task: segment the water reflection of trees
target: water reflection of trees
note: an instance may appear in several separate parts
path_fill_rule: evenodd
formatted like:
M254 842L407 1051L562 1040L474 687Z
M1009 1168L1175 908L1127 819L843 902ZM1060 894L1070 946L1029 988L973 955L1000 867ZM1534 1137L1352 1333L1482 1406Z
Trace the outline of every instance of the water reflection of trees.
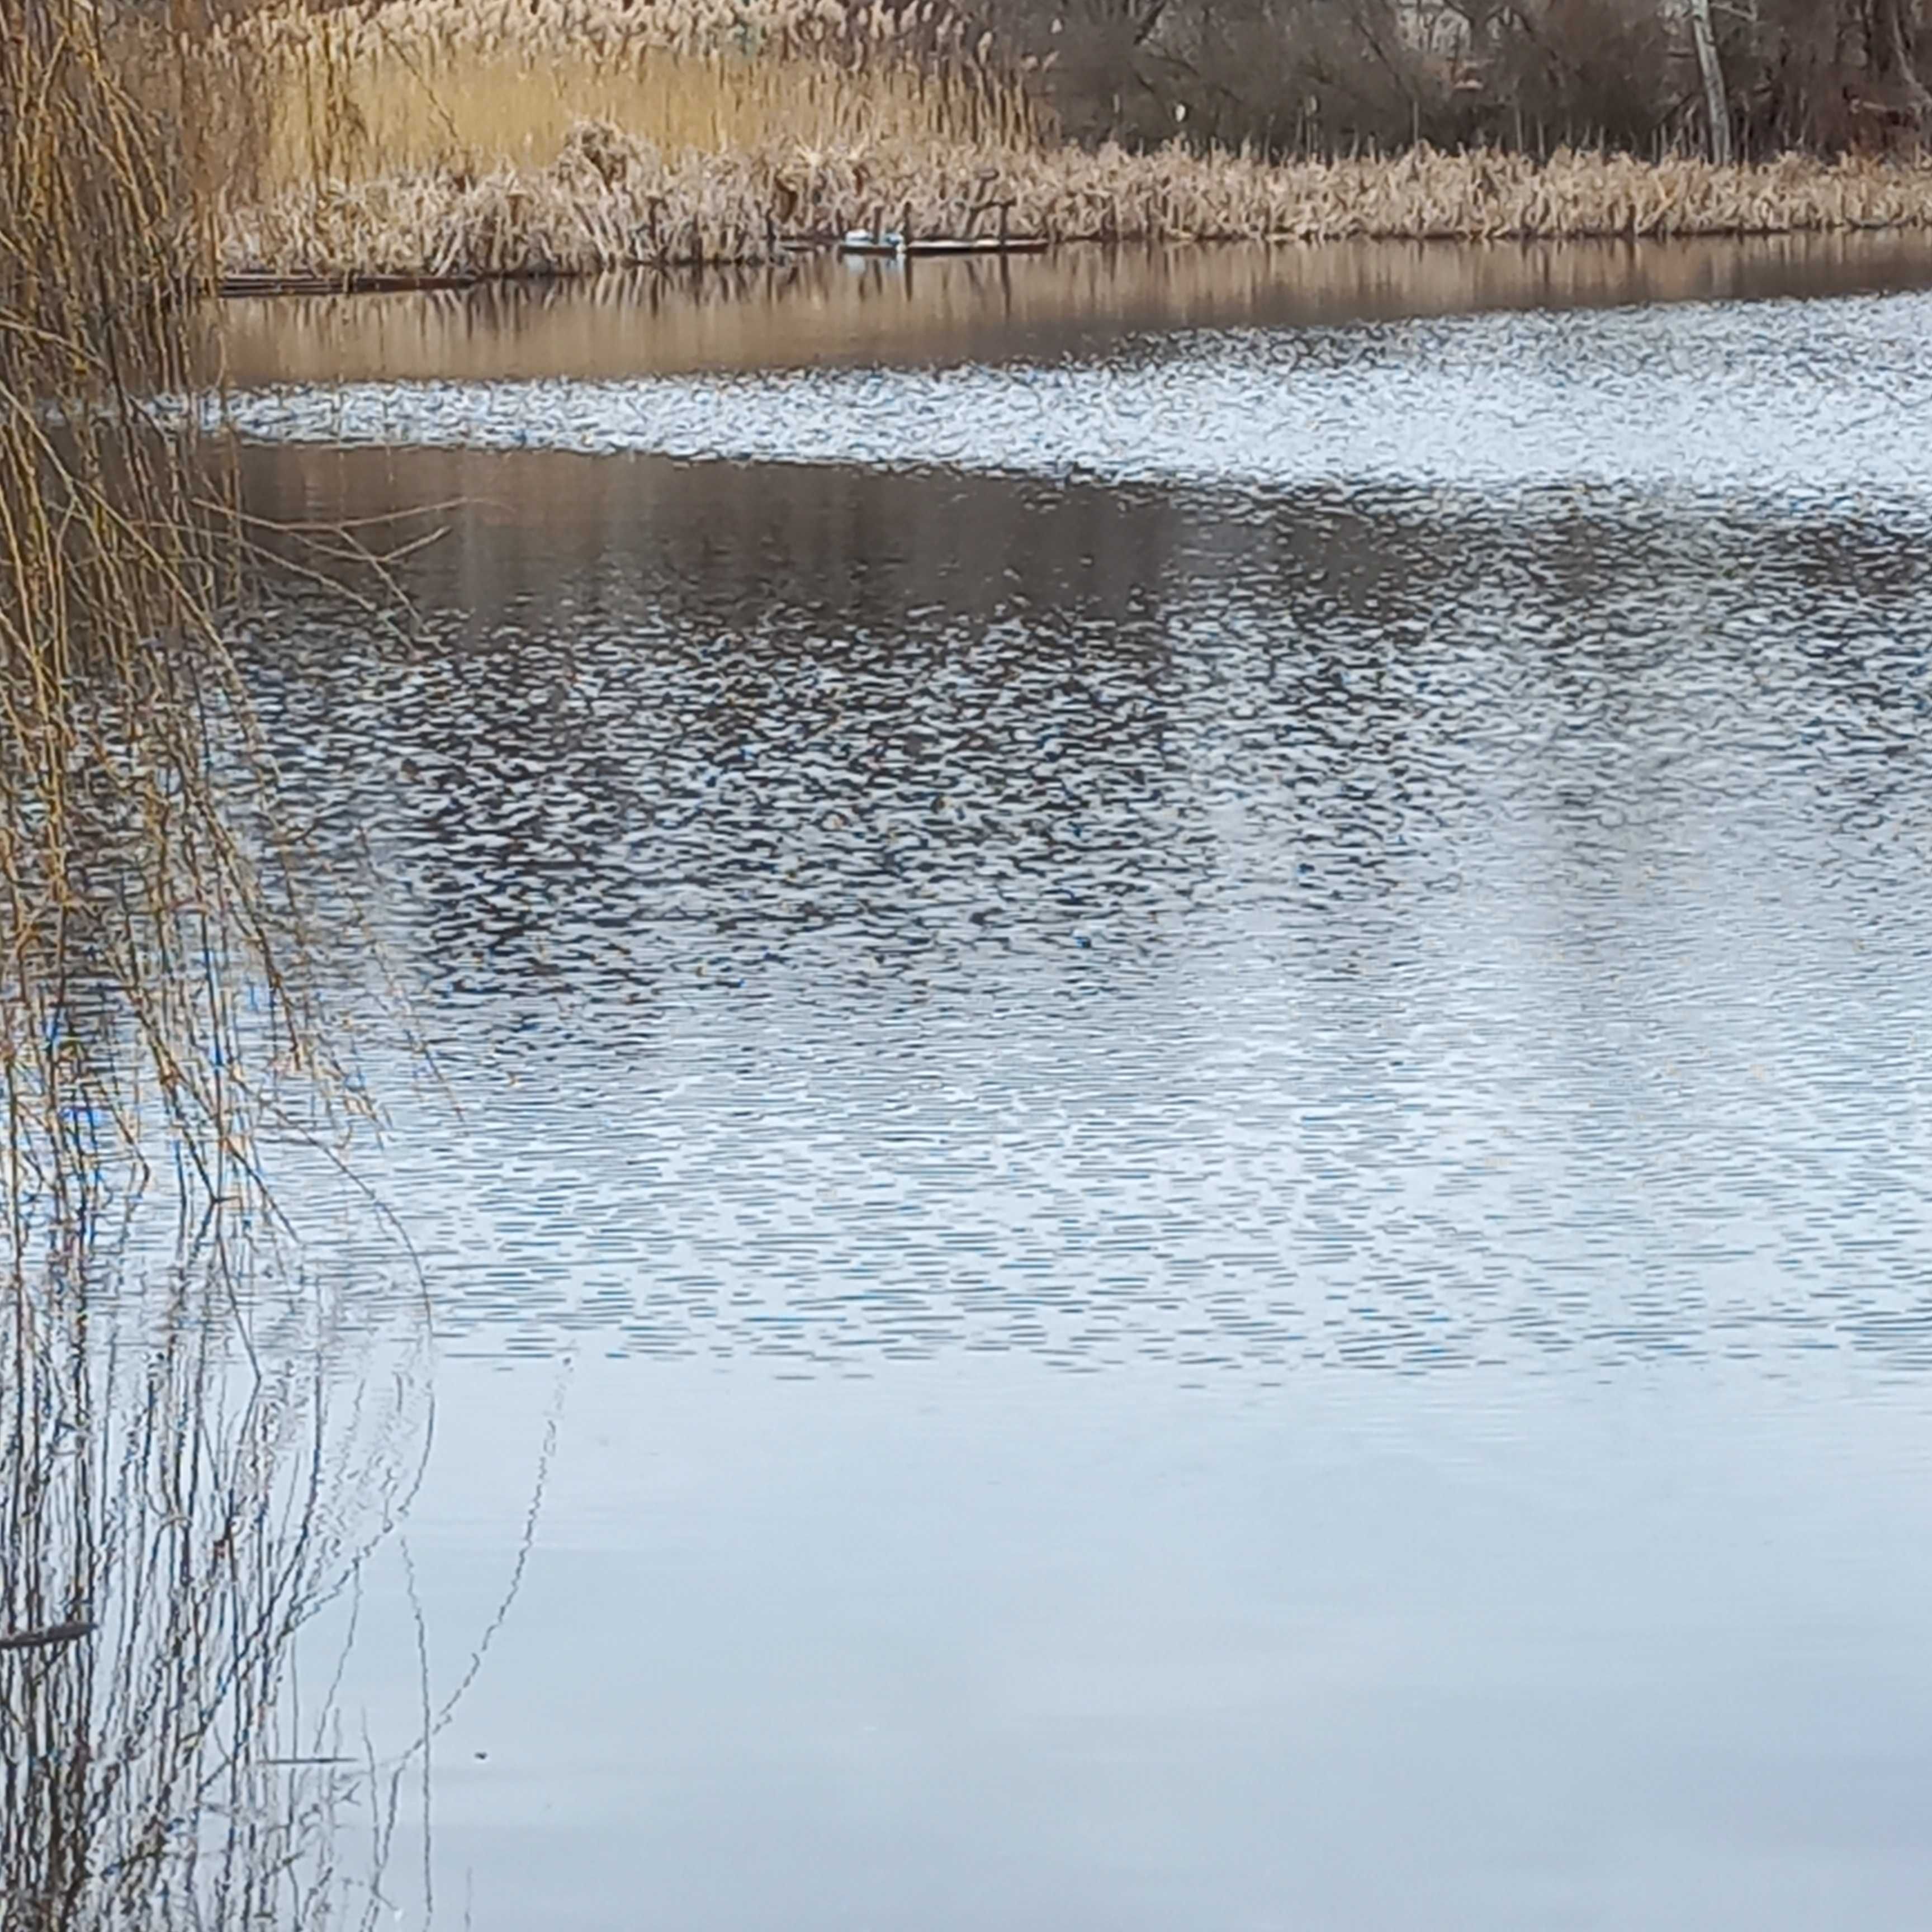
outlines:
M374 1865L345 1859L340 1814L377 1795L345 1762L324 1655L317 1683L304 1684L301 1664L317 1616L335 1600L393 1522L419 1457L422 1397L411 1374L349 1382L328 1304L306 1282L277 1296L259 1249L211 1226L141 1294L132 1258L95 1229L70 1228L16 1266L6 1284L0 1350L0 1916L4 1932L311 1925L372 1917Z
M916 939L892 911L930 896L934 917L991 930L1050 901L1076 920L1075 900L1049 892L1022 904L993 886L964 904L981 860L1017 865L1085 892L1089 853L1126 850L1090 830L1161 811L1168 760L1162 692L1168 646L1160 583L1182 515L1164 498L986 478L532 458L515 470L458 454L250 452L250 502L348 519L403 497L469 498L411 579L421 608L442 614L428 647L402 653L374 634L304 620L260 644L266 710L284 776L318 824L354 835L352 794L389 800L373 832L378 864L438 920L434 968L444 987L517 982L549 998L550 962L656 983L691 968L692 950L798 942L871 921L892 951Z
M1214 872L1214 758L1231 749L1260 792L1240 807L1258 836L1240 876L1297 920L1319 905L1382 906L1390 948L1414 950L1393 886L1452 886L1466 827L1548 872L1552 902L1613 866L1667 854L1685 821L1661 811L1671 751L1702 720L1748 714L1766 662L1766 600L1790 614L1790 695L1827 686L1881 711L1886 678L1852 690L1840 641L1920 589L1914 551L1885 528L1790 517L1763 505L1721 518L1551 494L1512 507L1328 486L1264 500L986 476L431 451L250 452L250 499L274 513L374 518L410 500L464 500L415 567L422 604L452 614L412 654L327 625L262 643L286 774L322 823L352 826L374 797L380 866L408 895L397 909L446 987L555 1001L559 989L621 992L808 948L898 958L925 931L964 958L1024 924L1059 939ZM1916 789L1916 770L1835 758L1834 787Z

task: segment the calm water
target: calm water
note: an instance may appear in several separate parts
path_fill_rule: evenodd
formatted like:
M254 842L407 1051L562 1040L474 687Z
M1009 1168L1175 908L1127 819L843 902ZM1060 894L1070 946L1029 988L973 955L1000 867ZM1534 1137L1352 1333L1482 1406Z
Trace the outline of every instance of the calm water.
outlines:
M441 1336L437 1449L412 1536L446 1681L504 1588L548 1420L557 1441L521 1592L439 1751L433 1862L441 1911L487 1928L1921 1927L1932 1875L1932 302L1925 261L1704 252L1384 254L1054 270L854 278L722 302L607 287L542 303L320 304L236 319L247 483L264 514L440 534L404 566L413 631L292 595L250 646L252 676L286 780L344 880L338 970L390 1129L372 1180L410 1228ZM304 1223L376 1313L417 1292L390 1239L316 1179ZM350 1687L374 1714L416 1708L415 1653L374 1649Z

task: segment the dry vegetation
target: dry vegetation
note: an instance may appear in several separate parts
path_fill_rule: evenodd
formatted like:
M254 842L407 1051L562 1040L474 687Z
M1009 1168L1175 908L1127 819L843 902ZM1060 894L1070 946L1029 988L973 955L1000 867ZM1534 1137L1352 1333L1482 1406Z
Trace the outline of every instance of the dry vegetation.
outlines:
M251 12L214 36L217 52L245 67L265 67L270 117L265 172L270 185L300 184L318 174L346 181L420 167L473 172L500 165L542 168L558 159L579 123L607 122L668 152L728 153L787 142L847 144L935 139L976 143L1022 135L1030 113L1017 90L995 83L964 22L926 0L852 12L838 0L673 0L646 6L607 0L388 0L368 10Z
M779 238L832 220L831 183L840 176L863 197L870 182L979 176L989 158L1037 149L1037 114L1022 88L987 64L987 45L931 0L857 10L832 0L691 0L645 8L616 0L524 0L514 7L450 0L395 0L365 11L258 11L215 36L202 55L215 72L241 74L268 104L259 144L219 194L221 262L228 272L458 274L574 272L622 262L746 260L769 256Z
M250 153L223 172L217 233L224 273L324 280L578 273L634 265L756 261L861 226L928 236L990 231L998 212L1014 230L1056 238L1130 241L1702 235L1932 224L1932 169L1892 158L1780 158L1760 165L1715 168L1680 152L1642 162L1625 153L1561 148L1540 161L1491 148L1278 160L1210 148L1076 145L1054 137L1036 97L1040 60L1004 62L988 40L932 1L868 9L836 0L690 0L647 7L615 0L395 0L360 10L248 14L202 50L218 73L240 75L271 104Z
M244 708L221 632L236 595L242 536L222 463L185 425L158 425L142 398L187 382L185 302L208 272L194 183L205 160L180 131L206 126L196 64L107 34L86 0L0 0L0 1090L8 1115L1 1194L16 1256L36 1223L82 1214L96 1177L165 1121L215 1198L234 1190L258 1075L278 1058L298 1053L270 902L220 789L249 774ZM237 1004L249 988L260 998L245 1042Z
M1869 159L1732 169L1564 152L1547 162L1414 148L1400 160L1298 161L1055 142L1042 125L1024 76L950 14L767 0L626 8L611 0L240 13L220 22L81 0L0 0L0 1932L322 1922L328 1791L288 1777L290 1754L326 1755L326 1733L289 1723L297 1632L358 1559L347 1494L388 1520L410 1424L400 1407L338 1431L325 1412L314 1310L297 1295L282 1366L226 1346L244 1288L224 1238L254 1186L254 1128L283 1074L314 1075L326 1038L300 1000L296 931L264 874L273 802L224 639L242 585L248 537L220 462L185 411L158 420L142 399L188 388L190 302L218 271L476 274L751 257L860 224L953 230L1006 202L1016 226L1070 237L1664 234L1924 224L1932 218L1932 172ZM96 1298L119 1280L100 1229L155 1147L165 1146L206 1220L155 1332L136 1355L109 1346Z

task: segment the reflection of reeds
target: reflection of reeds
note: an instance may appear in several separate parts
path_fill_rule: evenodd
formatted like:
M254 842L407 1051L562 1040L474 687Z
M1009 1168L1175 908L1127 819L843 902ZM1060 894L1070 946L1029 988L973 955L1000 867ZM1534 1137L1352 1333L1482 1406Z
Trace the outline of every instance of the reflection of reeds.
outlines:
M782 266L681 274L639 270L569 282L508 282L394 296L380 302L338 294L231 300L215 310L224 365L238 388L279 382L520 380L532 374L608 380L697 370L779 368L838 361L970 357L1045 350L1040 331L1081 334L1112 326L1148 328L1327 324L1502 308L1742 298L1909 283L1926 272L1924 242L1895 233L1810 235L1644 243L1512 243L1448 248L1400 242L1310 244L1289 251L1256 246L1097 248L1052 256L852 263L820 256Z

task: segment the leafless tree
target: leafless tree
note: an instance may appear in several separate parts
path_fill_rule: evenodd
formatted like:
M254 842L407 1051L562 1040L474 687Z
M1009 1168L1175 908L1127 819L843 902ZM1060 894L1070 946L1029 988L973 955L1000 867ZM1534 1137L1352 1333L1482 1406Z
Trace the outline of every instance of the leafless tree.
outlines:
M1720 158L1784 149L1900 148L1932 129L1925 0L983 0L1006 43L1039 60L1064 130L1077 139L1146 144L1180 137L1282 151L1397 148L1420 138L1439 146L1599 144L1642 152L1694 146Z

